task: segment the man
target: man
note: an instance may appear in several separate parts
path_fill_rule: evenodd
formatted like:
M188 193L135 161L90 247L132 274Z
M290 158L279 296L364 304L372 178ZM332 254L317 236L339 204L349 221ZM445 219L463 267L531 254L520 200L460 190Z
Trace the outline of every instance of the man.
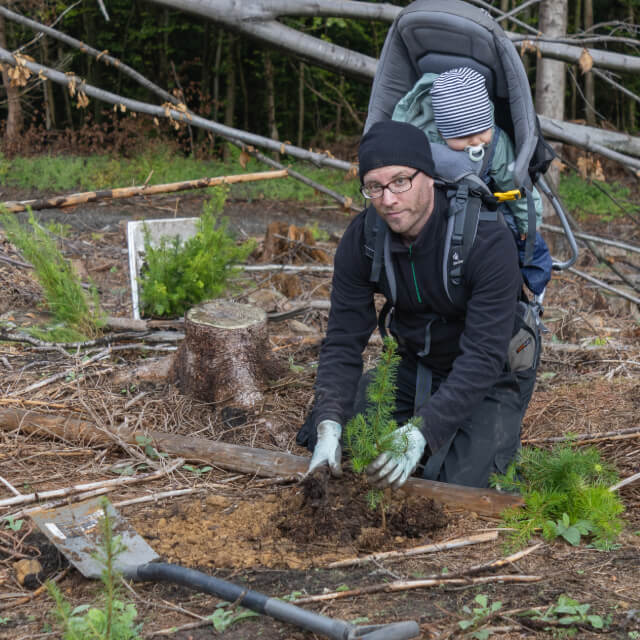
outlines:
M398 342L401 358L397 380L395 421L401 426L393 435L407 444L403 455L382 454L367 467L368 479L377 486L401 487L425 455L424 478L472 486L486 486L491 473L504 471L519 449L521 421L533 388L536 364L527 371L511 372L506 362L522 288L516 246L510 230L500 221L480 220L474 244L466 260L463 278L465 303L458 307L448 297L443 278L448 202L445 191L434 186L434 162L425 133L410 124L388 120L374 124L362 138L359 151L361 190L390 230L383 272L392 264L396 293L389 329ZM313 450L309 472L327 463L333 475L341 475L341 430L352 415L364 410L370 374L362 376L362 352L377 322L373 296L378 291L391 298L388 274L377 283L371 281L372 261L366 239L366 209L351 222L336 251L328 328L320 355L313 410L298 435L298 442ZM406 423L414 415L421 419L419 428Z

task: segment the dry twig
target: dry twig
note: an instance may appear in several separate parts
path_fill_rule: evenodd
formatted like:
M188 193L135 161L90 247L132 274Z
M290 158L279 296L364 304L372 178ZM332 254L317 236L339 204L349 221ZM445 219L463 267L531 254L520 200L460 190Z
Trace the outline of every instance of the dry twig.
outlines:
M62 497L96 489L133 484L147 481L157 479L174 471L185 462L183 459L178 459L169 467L154 472L132 477L124 477L84 484L71 486L66 488L20 495L0 501L0 507L5 507L20 504L26 504L34 502L41 499L56 498Z
M456 578L440 577L442 578L410 581L397 581L386 583L380 583L346 591L328 593L296 599L291 602L295 604L302 604L354 597L366 594L385 592L393 592L437 586L469 586L494 582L513 583L526 583L537 582L543 579L542 576L532 575L497 575L482 577Z
M367 562L400 558L423 554L438 552L481 543L496 540L498 536L498 531L492 531L452 540L446 542L424 545L400 551L393 551L376 553L361 557L350 558L330 563L327 567L332 568L344 567L363 564Z

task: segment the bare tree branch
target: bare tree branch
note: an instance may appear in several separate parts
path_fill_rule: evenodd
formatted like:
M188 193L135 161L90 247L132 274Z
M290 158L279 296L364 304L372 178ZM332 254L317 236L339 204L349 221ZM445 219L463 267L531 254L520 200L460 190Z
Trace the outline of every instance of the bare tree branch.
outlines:
M626 292L607 285L606 283L572 267L568 267L567 271L571 272L605 290L611 292L640 306L640 298L634 296Z
M69 6L61 13L57 17L54 21L49 27L52 27L62 20L64 16L82 2L82 0L77 0L76 2ZM42 32L36 35L32 40L19 47L14 53L18 53L22 51L30 46L39 40L44 36Z
M97 0L101 11L106 21L109 23L110 19L105 6L103 0Z
M155 3L196 14L226 25L230 28L268 43L276 47L313 61L317 64L339 69L352 75L367 78L373 77L377 63L376 59L347 49L301 32L278 22L275 17L285 15L340 15L391 21L402 8L371 3L342 1L327 3L319 0L301 3L296 0L277 0L251 3L232 0L217 0L213 2L204 2L196 0L149 0Z
M600 78L613 86L627 96L636 101L640 103L640 96L634 93L627 89L622 85L617 82L607 74L595 68L591 70L594 74Z
M540 33L530 25L529 25L510 15L513 12L506 13L483 0L467 0L471 3L486 9L489 13L493 13L496 21L501 21L505 18L514 24L532 33Z
M508 19L516 15L521 12L526 8L534 4L538 4L542 0L527 0L527 1L515 7L511 10L501 16L500 20Z

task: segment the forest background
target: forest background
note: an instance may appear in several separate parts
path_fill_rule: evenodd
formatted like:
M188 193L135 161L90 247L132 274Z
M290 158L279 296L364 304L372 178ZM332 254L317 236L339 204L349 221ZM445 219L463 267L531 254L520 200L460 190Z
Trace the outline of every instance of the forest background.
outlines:
M166 5L185 6L198 3L112 0L69 3L49 0L11 0L2 3L10 10L54 28L124 62L159 87L168 90L195 113L207 119L305 148L332 149L334 154L350 161L366 117L371 80L356 69L351 73L331 69L331 57L323 67L287 53L215 21ZM177 145L184 154L207 159L228 153L227 146L210 132L182 127L133 114L100 101L71 95L73 91L32 73L20 87L9 87L14 93L13 114L8 108L9 65L5 65L0 105L3 141L2 153L9 156L48 153L88 154L110 150L132 157L146 144L159 138ZM519 44L539 113L634 134L638 129L637 107L640 77L631 65L628 71L598 71L584 55L573 63L555 62L561 69L549 88L536 79L546 51L527 40ZM500 23L512 33L532 38L538 28L557 40L608 52L635 55L637 47L635 19L640 0L565 0L521 3L516 14ZM81 78L87 83L133 99L155 102L149 91L122 72L49 36L37 37L33 29L0 16L0 47L29 56L43 65ZM281 3L293 15L305 5L321 5L318 15L280 16L279 22L297 31L375 59L379 56L389 25L389 21L329 16L332 5L379 5L381 9L406 6L407 0L394 3ZM490 4L477 0L477 4L494 11L513 12L513 1L504 0ZM543 91L552 92L551 106L546 105ZM267 8L274 2L254 3Z

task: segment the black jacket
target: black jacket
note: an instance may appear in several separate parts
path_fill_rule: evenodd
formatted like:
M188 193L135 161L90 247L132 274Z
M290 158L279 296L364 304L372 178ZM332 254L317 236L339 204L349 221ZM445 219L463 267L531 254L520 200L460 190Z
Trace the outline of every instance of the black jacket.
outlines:
M397 287L397 298L390 329L414 353L423 349L426 322L435 313L439 318L431 325L431 347L428 355L423 361L437 376L446 378L420 412L422 431L432 451L440 447L487 394L505 366L508 344L513 332L516 307L522 285L515 242L509 229L500 222L480 221L475 242L467 260L463 282L467 295L466 308L457 308L449 301L444 287L442 269L448 203L443 193L436 189L434 210L411 248L405 246L398 235L391 234L391 248ZM354 218L340 241L335 258L328 329L321 348L316 386L316 424L325 419L332 419L343 425L349 416L362 369L362 352L377 323L374 301L374 293L385 293L385 281L375 284L370 282L372 260L365 253L365 210Z

